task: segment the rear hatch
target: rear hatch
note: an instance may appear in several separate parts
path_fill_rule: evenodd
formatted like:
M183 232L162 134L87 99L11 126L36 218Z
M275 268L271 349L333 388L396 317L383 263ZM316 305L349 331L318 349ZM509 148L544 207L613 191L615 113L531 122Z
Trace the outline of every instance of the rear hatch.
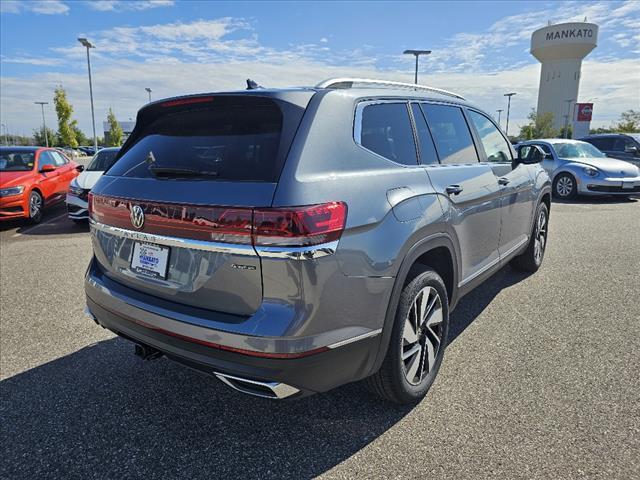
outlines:
M270 206L290 146L312 92L299 90L288 97L251 94L184 97L150 105L139 112L135 130L123 147L115 164L99 181L93 189L91 202L94 251L101 268L108 277L133 289L188 306L240 315L250 315L257 310L262 300L262 280L260 260L252 244L252 217L254 208Z

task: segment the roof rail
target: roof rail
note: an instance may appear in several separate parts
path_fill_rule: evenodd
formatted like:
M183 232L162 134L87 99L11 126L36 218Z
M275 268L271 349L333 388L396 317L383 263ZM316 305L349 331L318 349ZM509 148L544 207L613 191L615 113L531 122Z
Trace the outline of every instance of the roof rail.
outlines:
M316 88L324 88L343 89L358 88L353 85L359 85L383 87L398 88L427 91L449 96L457 98L462 100L466 100L463 96L446 90L422 85L399 82L382 80L359 78L334 78L326 80L316 85Z

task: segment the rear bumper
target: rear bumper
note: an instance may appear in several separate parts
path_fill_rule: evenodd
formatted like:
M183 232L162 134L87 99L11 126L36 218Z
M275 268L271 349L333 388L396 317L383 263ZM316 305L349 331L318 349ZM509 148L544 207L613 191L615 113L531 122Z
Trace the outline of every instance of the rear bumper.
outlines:
M157 349L170 359L219 378L231 376L255 381L282 384L294 390L287 390L287 396L296 397L329 390L340 385L364 378L370 374L377 354L381 337L380 330L345 328L310 337L268 337L240 334L206 327L207 319L201 317L195 320L182 315L180 320L163 308L162 301L141 303L140 296L127 298L127 288L115 283L101 274L94 261L90 267L85 282L88 309L97 323L119 335L134 342ZM233 329L233 321L228 326ZM229 315L219 314L223 318Z

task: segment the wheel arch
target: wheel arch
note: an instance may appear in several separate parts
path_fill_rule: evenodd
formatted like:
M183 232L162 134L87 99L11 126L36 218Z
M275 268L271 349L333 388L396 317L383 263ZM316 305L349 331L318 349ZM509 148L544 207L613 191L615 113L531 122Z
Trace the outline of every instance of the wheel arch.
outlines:
M423 239L412 246L403 259L396 278L386 313L378 353L370 373L376 372L381 366L388 349L398 304L403 288L408 283L427 267L431 268L443 278L447 291L450 312L454 307L458 300L459 254L453 239L446 233L437 233Z

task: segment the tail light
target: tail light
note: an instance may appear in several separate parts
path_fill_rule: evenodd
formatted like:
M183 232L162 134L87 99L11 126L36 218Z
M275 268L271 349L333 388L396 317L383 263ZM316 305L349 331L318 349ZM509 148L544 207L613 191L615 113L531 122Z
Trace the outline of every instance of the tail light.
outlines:
M339 239L345 226L346 221L347 207L344 202L333 202L324 204L284 209L255 209L253 222L254 228L253 239L254 245L300 246L313 245L334 241Z
M89 191L88 198L88 212L90 218L92 216L93 208L93 194L90 192Z
M242 208L206 207L191 205L164 204L107 197L89 193L89 216L98 222L126 229L132 229L129 213L132 205L142 206L145 216L144 225L142 231L146 233L199 240L260 246L283 246L298 247L321 244L338 240L345 228L347 212L347 205L343 202L334 202L300 207L280 208Z

